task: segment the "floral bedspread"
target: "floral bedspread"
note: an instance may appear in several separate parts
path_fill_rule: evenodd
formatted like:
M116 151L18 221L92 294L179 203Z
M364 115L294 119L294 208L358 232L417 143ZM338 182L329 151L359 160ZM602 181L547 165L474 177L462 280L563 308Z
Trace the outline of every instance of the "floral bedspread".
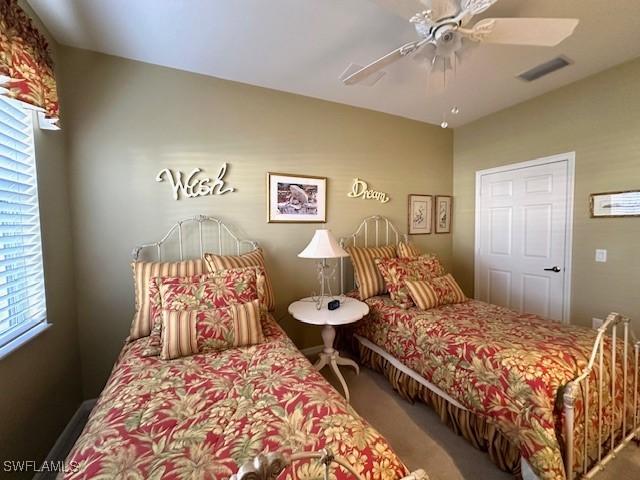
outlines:
M562 397L563 387L585 368L598 332L591 329L554 323L532 315L520 314L505 308L474 300L424 311L415 308L403 309L395 306L387 295L367 299L371 313L357 325L355 332L381 347L473 412L493 421L529 462L537 475L543 479L561 479L565 477L562 456L564 442L563 435ZM620 337L617 346L616 403L611 402L610 356L611 346L610 337L605 337L605 365L603 407L603 419L611 418L613 404L617 429L621 430L623 403L623 352ZM589 415L588 444L589 464L597 455L598 402L597 395L597 372L592 372L589 383ZM584 392L580 392L576 404L575 469L582 465L584 450ZM626 416L628 426L632 420L633 378L632 352L629 348ZM603 427L602 438L608 440L609 430Z
M267 342L252 347L238 348L168 361L140 356L149 339L140 339L125 346L81 436L67 458L67 465L73 465L64 478L179 479L225 479L237 471L238 466L260 453L314 451L327 447L347 460L368 480L389 480L401 477L409 473L382 436L359 416L310 364L269 315L262 325ZM280 478L305 480L322 478L322 471L316 460L295 462ZM342 467L333 470L333 480L352 478Z

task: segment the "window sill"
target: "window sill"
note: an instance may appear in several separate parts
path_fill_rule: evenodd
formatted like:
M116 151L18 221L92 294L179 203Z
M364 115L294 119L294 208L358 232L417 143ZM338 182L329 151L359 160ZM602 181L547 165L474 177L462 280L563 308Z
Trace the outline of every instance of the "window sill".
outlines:
M52 326L53 325L45 321L35 326L0 348L0 361L6 357L19 348Z

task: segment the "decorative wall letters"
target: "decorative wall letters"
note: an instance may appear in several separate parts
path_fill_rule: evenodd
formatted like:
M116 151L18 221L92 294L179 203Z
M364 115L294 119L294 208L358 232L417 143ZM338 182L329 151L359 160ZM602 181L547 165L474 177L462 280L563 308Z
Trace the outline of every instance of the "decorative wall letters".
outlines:
M227 163L223 163L219 170L215 179L204 177L198 175L202 170L199 168L195 168L185 177L182 171L174 171L168 168L161 170L156 177L156 182L161 182L167 179L171 182L174 200L178 200L181 196L189 198L210 195L222 195L230 192L234 192L236 188L226 186L224 178L227 168Z
M368 188L368 184L364 181L355 177L351 192L348 193L348 197L353 198L357 198L377 200L383 203L387 203L390 199L386 193L373 190Z

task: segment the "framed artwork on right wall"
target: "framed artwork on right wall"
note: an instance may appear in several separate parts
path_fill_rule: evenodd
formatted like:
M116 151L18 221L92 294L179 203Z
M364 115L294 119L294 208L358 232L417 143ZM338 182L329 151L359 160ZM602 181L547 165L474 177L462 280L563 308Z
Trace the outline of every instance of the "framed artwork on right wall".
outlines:
M450 196L440 195L435 197L435 233L451 233L452 205L453 198Z
M408 197L408 235L417 235L432 234L432 229L433 197L429 195L411 194Z

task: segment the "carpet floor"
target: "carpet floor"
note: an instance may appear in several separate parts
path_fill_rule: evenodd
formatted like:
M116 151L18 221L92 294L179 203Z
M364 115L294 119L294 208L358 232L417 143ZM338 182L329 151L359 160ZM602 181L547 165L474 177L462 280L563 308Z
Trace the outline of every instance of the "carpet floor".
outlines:
M508 474L501 471L491 462L486 454L478 450L443 424L431 408L419 403L411 404L395 393L389 383L382 375L367 368L361 368L361 374L357 376L350 367L341 367L350 391L352 406L379 431L385 436L398 455L410 469L424 468L432 480L480 480L484 479L499 480L513 478ZM595 480L640 480L640 448L634 444L630 444L603 471L596 475ZM329 369L325 368L322 373L338 391L342 392L340 385Z

